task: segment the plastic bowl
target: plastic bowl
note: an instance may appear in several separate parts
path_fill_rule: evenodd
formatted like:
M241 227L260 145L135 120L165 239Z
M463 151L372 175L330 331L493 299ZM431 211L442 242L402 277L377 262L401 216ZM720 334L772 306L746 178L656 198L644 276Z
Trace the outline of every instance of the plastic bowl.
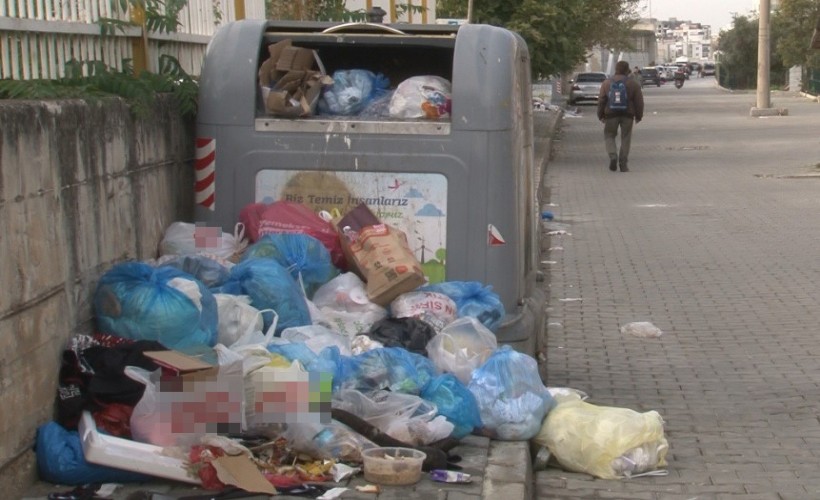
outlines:
M384 485L409 485L420 481L422 470L422 464L426 457L425 453L411 448L395 447L378 447L362 451L364 470L364 477L366 481Z

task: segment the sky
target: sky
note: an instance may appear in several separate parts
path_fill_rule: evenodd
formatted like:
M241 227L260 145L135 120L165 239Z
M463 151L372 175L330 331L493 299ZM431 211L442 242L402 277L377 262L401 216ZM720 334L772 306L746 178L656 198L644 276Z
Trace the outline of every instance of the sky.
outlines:
M651 4L651 17L661 20L665 20L671 17L675 17L679 20L689 20L693 22L698 22L711 26L713 34L717 34L720 29L731 25L733 14L746 15L752 11L757 12L760 4L760 0L641 0L642 11L641 17L650 17L649 8Z

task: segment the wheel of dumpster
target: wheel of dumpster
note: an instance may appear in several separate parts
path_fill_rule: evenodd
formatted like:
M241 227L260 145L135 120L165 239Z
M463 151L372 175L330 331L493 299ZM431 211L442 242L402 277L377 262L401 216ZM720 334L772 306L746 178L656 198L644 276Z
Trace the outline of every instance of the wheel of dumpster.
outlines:
M397 29L383 24L363 22L351 22L330 27L322 31L323 34L334 33L354 28L360 28L364 27L369 28L373 28L393 34L402 35L406 35L406 33Z

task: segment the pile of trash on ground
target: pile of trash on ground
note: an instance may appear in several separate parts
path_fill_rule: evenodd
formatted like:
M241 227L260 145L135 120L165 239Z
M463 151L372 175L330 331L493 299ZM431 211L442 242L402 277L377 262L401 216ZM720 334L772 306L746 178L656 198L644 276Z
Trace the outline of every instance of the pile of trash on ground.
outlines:
M72 338L63 352L55 420L40 427L35 448L41 479L58 484L146 481L151 477L173 479L217 490L230 486L261 493L289 492L343 479L367 469L367 450L383 447L422 451L421 469L447 479L442 472L459 470L458 459L451 451L463 437L474 433L501 440L532 440L548 448L561 466L603 477L628 477L664 466L667 447L659 414L591 406L577 391L544 387L534 358L497 343L495 334L506 313L492 287L476 282L427 283L401 231L380 222L363 204L335 220L298 203L251 204L242 211L237 235L186 222L175 222L165 231L157 260L119 263L103 274L92 297L97 332Z

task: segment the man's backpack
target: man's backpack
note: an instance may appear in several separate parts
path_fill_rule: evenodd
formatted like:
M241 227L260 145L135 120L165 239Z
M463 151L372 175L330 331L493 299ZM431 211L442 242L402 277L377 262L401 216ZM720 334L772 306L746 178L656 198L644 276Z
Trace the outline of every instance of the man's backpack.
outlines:
M628 101L626 83L626 79L622 79L620 80L612 80L611 83L608 95L608 101L607 103L610 110L617 111L626 111L628 108Z

